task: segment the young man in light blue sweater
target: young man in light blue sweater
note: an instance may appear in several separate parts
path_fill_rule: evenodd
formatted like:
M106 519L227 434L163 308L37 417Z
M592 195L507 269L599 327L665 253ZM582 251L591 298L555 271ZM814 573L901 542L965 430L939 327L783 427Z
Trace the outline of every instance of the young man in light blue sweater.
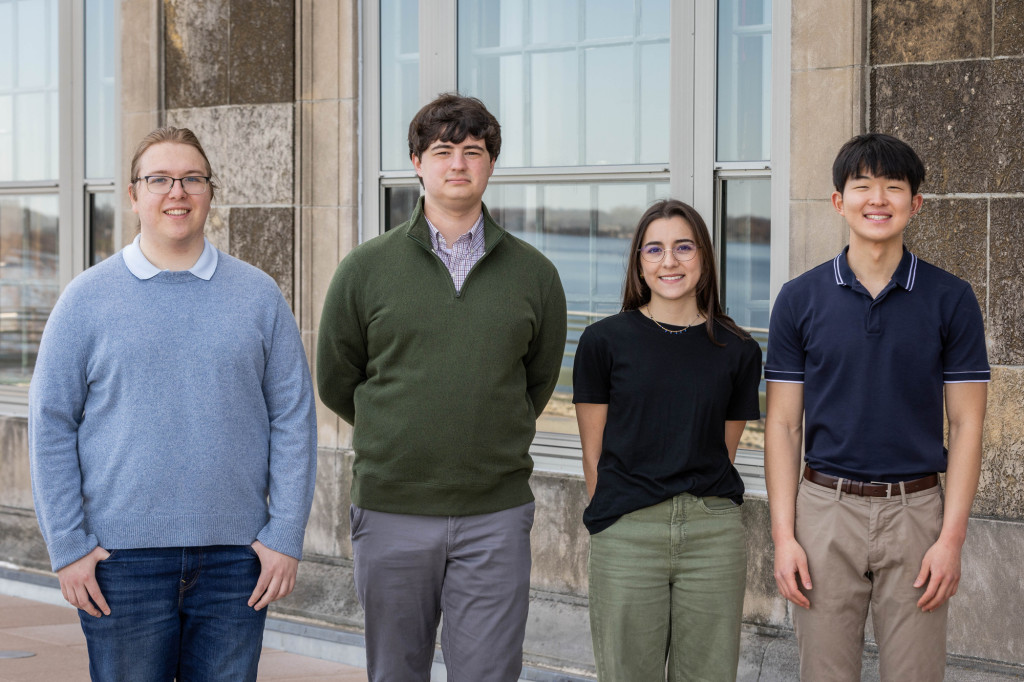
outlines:
M257 269L216 250L202 234L214 191L209 161L191 130L162 128L145 137L133 158L129 195L142 229L132 245L77 277L62 294L46 325L30 390L29 438L33 489L39 523L65 598L78 609L88 645L93 680L255 680L267 605L292 591L312 499L315 474L315 414L309 371L294 318L274 281Z

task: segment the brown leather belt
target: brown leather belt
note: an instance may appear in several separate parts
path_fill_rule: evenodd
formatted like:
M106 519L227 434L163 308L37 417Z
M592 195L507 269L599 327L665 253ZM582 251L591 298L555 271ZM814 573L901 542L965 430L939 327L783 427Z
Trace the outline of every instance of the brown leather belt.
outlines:
M867 483L845 479L841 479L818 472L807 466L804 472L804 478L810 482L836 491L838 481L842 481L842 492L848 494L871 497L889 497L900 495L901 489L900 483ZM940 484L938 474L932 474L921 478L903 482L902 489L904 493L912 493L930 489Z

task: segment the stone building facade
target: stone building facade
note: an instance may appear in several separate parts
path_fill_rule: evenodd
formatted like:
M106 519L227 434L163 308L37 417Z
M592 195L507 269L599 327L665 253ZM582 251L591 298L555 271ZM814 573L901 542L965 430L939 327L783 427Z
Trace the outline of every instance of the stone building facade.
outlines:
M970 281L983 308L992 368L982 479L966 544L960 592L951 605L950 654L1024 668L1024 582L1020 568L1024 560L1024 241L1018 236L1024 226L1024 2L1009 0L776 0L788 8L789 69L788 171L772 180L788 185L788 274L794 276L832 257L846 243L846 226L829 205L831 161L842 142L868 129L892 133L912 143L928 164L924 210L907 231L908 244L918 255ZM122 196L132 148L144 134L161 123L192 127L206 146L222 188L208 223L208 236L218 247L263 268L274 277L292 305L312 364L322 300L336 265L352 247L378 229L361 224L361 158L371 126L362 120L364 83L361 14L372 4L345 0L120 0L120 112L121 168L118 190ZM581 474L538 471L531 480L537 499L532 600L526 647L528 664L584 673L592 669L586 595L587 534L580 521L586 498ZM274 607L276 616L358 632L362 615L353 591L349 532L350 428L319 405L319 470L314 507L295 593ZM49 561L35 525L28 473L25 418L15 410L0 419L0 561L28 571L46 571ZM791 628L787 605L775 590L767 504L763 494L751 492L745 508L750 557L745 622L764 631L785 634ZM121 242L133 239L136 222L125 201L121 221Z

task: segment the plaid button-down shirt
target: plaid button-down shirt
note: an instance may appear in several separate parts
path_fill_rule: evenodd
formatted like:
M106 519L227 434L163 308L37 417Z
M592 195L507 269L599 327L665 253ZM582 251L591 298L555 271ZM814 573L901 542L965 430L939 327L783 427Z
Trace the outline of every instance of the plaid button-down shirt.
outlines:
M444 237L428 219L427 222L431 235L431 243L434 251L445 265L452 277L456 292L459 293L469 272L484 254L485 249L483 212L470 230L461 236L449 247Z

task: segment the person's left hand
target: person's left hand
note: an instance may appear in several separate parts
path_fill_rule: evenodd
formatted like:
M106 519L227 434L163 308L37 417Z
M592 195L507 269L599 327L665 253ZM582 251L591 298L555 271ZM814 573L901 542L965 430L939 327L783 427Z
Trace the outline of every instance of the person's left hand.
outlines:
M943 604L957 592L961 574L961 547L944 543L940 538L926 553L922 561L921 569L914 583L915 589L927 584L925 592L916 605L926 612L931 612Z
M264 608L272 602L282 598L291 593L294 587L299 561L295 558L276 551L267 547L257 540L250 545L258 555L261 566L261 572L254 590L248 601L248 605L258 611Z

